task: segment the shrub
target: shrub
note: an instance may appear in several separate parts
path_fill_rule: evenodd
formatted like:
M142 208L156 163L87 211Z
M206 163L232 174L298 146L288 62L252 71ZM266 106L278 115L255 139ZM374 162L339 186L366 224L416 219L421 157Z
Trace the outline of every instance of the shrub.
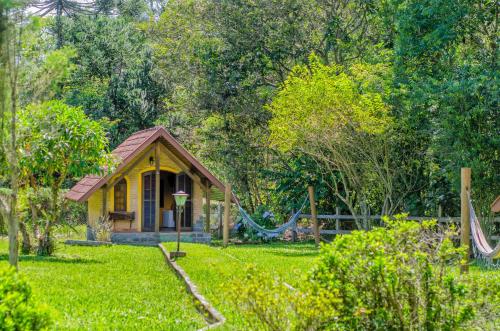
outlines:
M285 283L278 277L274 277L264 272L260 272L253 265L246 270L246 276L242 279L235 279L229 292L229 296L246 315L245 323L249 330L313 330L337 318L337 312L329 307L339 303L333 292L316 289L314 295L311 288L295 289Z
M104 216L101 216L98 218L94 227L92 230L93 234L93 237L98 241L104 241L108 242L111 241L111 236L113 224L108 215Z
M7 269L0 269L0 330L46 330L51 324L50 316L47 310L43 308L35 306L31 299L31 288L24 278L12 268Z
M275 330L317 330L322 329L345 330L457 330L473 326L481 328L477 323L489 323L486 316L497 314L498 295L485 280L479 280L458 274L458 267L463 260L465 250L454 247L451 239L455 231L438 227L435 222L409 222L399 218L395 220L385 219L386 227L367 231L355 231L348 235L339 236L329 245L322 246L320 257L311 271L297 289L291 290L270 275L257 275L253 272L233 284L233 297L253 328ZM488 299L479 300L475 297L479 292ZM477 316L485 316L481 319L472 321Z
M385 219L386 227L367 231L355 231L349 235L339 237L330 245L324 246L319 262L312 272L310 279L321 288L337 293L342 304L334 307L339 310L341 317L338 324L348 329L397 330L453 330L474 317L471 304L466 300L467 287L459 278L452 266L458 266L464 255L463 249L454 247L451 238L454 232L440 229L435 222L410 222L399 220L392 221Z

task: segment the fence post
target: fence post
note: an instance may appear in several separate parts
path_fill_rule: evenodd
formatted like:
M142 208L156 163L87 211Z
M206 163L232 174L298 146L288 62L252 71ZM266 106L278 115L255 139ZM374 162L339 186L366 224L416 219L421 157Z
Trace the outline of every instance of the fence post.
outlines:
M336 223L335 224L336 231L339 232L340 230L340 220L341 219L337 218L335 220ZM340 216L340 207L337 206L336 209L336 216Z
M316 245L319 246L320 242L320 236L318 222L317 217L316 204L315 199L314 190L313 186L308 186L309 199L310 201L311 217L313 229L314 236Z
M229 240L229 224L231 208L231 184L227 183L225 187L225 196L224 211L224 215L223 236L223 243L224 247L227 247Z
M465 262L461 267L461 273L468 273L468 267L470 260L470 254L471 250L470 243L470 213L468 201L468 192L470 192L471 184L471 168L461 168L461 245L467 248L466 258Z
M218 230L218 239L222 239L223 235L223 217L222 206L220 202L219 201L217 205L217 209L218 225L219 223Z

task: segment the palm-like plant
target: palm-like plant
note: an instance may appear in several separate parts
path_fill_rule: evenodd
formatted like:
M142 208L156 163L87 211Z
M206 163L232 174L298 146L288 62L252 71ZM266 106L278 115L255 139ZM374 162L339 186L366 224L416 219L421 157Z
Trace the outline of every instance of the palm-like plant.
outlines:
M58 48L62 47L63 41L62 20L62 16L65 15L71 16L77 14L94 14L97 12L96 7L96 1L78 0L37 0L32 3L32 6L38 10L34 13L40 16L45 16L52 13L55 13L56 25L56 35L57 43L56 47Z

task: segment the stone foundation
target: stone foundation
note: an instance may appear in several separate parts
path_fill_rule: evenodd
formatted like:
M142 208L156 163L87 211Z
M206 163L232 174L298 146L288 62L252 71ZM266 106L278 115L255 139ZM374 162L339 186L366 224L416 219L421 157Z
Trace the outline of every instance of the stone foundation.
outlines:
M147 233L143 232L144 233L127 233L125 232L121 233L117 232L112 234L111 239L113 243L130 244L142 244L146 245L157 244L163 242L177 242L177 233L173 232ZM198 243L210 243L211 235L203 232L181 232L181 242Z

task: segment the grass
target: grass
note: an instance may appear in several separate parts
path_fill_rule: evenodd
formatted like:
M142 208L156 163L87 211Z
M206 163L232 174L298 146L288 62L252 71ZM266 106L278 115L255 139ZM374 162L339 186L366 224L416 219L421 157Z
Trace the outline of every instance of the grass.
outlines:
M60 244L54 257L21 256L19 269L27 278L33 289L34 301L49 306L53 311L56 329L67 330L193 330L207 325L196 310L193 302L181 282L166 265L159 249L154 247L113 246L109 247L89 247L67 246ZM0 267L7 266L7 240L0 240Z
M178 263L185 270L207 300L226 317L227 323L220 330L244 330L244 321L242 316L227 296L225 288L231 285L231 281L235 278L244 276L246 266L253 265L262 270L281 277L284 281L293 286L302 281L303 277L312 266L319 251L311 244L288 244L276 243L265 245L244 245L230 246L226 249L198 244L183 244L180 249L187 252L187 256L179 259ZM171 243L163 243L167 249L173 250L175 245Z

